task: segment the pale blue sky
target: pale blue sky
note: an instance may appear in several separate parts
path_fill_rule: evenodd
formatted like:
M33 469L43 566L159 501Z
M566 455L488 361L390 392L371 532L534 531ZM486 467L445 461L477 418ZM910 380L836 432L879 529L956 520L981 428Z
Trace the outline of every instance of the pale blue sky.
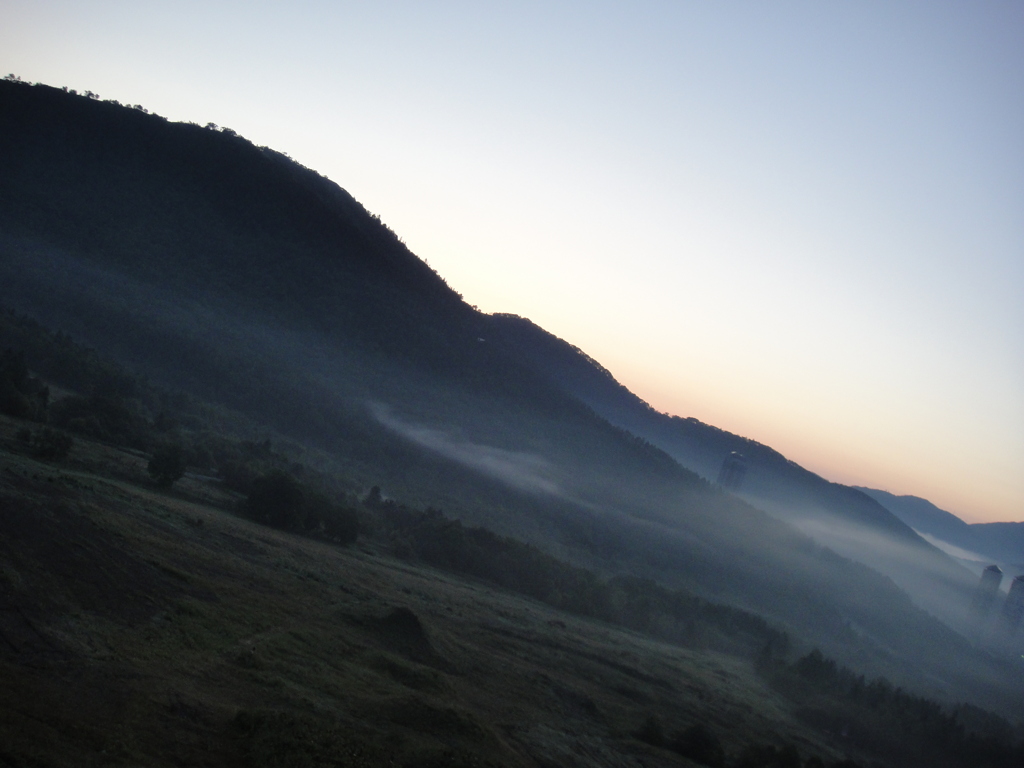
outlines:
M5 0L0 28L0 71L145 106L172 119L217 123L288 154L333 179L382 218L461 293L483 310L520 313L587 351L659 410L697 418L766 443L830 479L923 496L970 521L1024 518L1024 2L329 3L60 2Z

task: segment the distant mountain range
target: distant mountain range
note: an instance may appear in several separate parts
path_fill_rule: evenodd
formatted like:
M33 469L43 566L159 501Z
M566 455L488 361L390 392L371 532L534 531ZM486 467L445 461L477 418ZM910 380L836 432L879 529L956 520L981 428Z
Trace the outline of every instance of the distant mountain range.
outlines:
M912 496L899 496L875 489L858 488L863 492L875 499L912 528L975 555L978 565L983 566L993 563L1000 563L1012 566L1024 572L1024 522L1010 522L969 524L952 514L939 508L927 500Z
M736 493L754 505L788 522L843 555L870 565L894 580L928 610L948 618L959 610L956 596L962 589L964 575L962 568L916 534L910 525L862 490L830 482L796 464L768 446L703 423L698 420L659 413L621 384L602 366L579 349L546 332L528 320L512 315L495 315L492 320L498 332L524 363L550 376L563 390L582 400L604 418L659 447L683 465L710 480L716 479L727 456L740 454L746 471Z
M478 313L405 246L396 234L336 184L269 148L255 146L232 132L168 121L145 111L45 87L0 81L0 303L93 347L160 385L208 401L327 452L354 487L380 486L384 494L528 540L563 558L603 571L648 577L762 614L847 664L939 689L1014 700L1024 685L951 628L961 629L976 579L867 493L820 479L766 446L695 421L658 413L619 384L589 356L520 317ZM713 485L723 461L733 451L743 454L747 475L732 494Z

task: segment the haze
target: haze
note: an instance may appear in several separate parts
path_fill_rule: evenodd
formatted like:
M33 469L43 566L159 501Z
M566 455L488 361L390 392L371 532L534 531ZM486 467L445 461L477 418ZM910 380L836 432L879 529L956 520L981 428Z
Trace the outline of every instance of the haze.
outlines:
M19 2L6 2L0 38L0 71L142 106L175 120L211 121L284 152L338 182L392 227L410 247L480 310L518 313L585 350L657 409L699 419L770 445L831 480L922 496L969 521L1021 520L1024 501L1024 83L1024 6L1018 3L704 4L440 4Z

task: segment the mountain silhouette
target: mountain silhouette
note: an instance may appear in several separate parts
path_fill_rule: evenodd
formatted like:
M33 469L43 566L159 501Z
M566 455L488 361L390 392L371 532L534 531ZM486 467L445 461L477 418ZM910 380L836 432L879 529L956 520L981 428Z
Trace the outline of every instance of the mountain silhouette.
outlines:
M0 81L0 303L84 342L162 386L186 392L328 451L356 487L376 486L411 503L442 505L448 514L532 541L569 559L611 573L632 572L759 612L841 660L907 680L1005 700L1008 678L955 631L958 605L967 605L975 580L869 496L813 475L768 448L692 420L656 414L587 356L521 318L477 312L407 248L396 234L331 180L231 131L169 121L137 109L43 86ZM734 449L744 454L750 470L739 493L726 493L708 481ZM949 616L927 602L921 580L934 586Z
M843 555L869 565L892 578L932 612L955 621L965 581L964 570L919 536L910 525L862 490L827 481L765 445L696 420L660 413L615 380L611 373L581 350L545 331L527 319L511 315L497 315L492 318L496 330L523 363L549 376L563 391L583 401L610 422L646 440L665 451L685 467L712 481L717 477L726 458L739 453L745 469L741 486L732 490L753 505L787 521Z
M904 495L900 496L876 489L859 488L866 494L877 500L915 530L929 535L976 555L976 559L987 565L989 561L996 561L1014 566L1024 572L1024 522L981 523L969 524L956 516L919 497Z

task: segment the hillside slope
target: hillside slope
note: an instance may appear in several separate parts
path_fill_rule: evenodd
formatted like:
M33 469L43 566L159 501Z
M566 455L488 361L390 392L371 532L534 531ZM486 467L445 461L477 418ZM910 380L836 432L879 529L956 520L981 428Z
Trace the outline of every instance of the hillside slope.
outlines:
M748 663L716 653L681 648L561 612L474 581L394 559L370 546L349 550L305 540L230 515L233 499L217 485L188 479L171 494L151 487L139 457L80 439L70 460L54 464L27 456L13 434L20 425L0 415L0 510L0 678L0 764L16 766L303 766L456 765L495 766L576 765L679 765L668 749L655 749L631 736L655 711L670 733L698 721L720 735L731 755L748 743L786 738L823 757L841 755L810 727L796 720L784 698L752 674Z
M870 682L871 700L886 701L884 721L871 706L849 704L828 679L838 672L816 652L790 665L766 664L702 647L712 639L696 632L682 645L565 612L486 583L388 554L381 537L367 537L357 546L340 547L266 527L234 515L236 496L209 478L185 478L172 490L154 487L138 454L79 438L67 458L40 460L17 435L27 423L0 415L0 680L0 761L6 766L380 766L650 766L708 765L756 766L780 752L809 766L897 768L919 754L937 768L1013 768L1024 747L1009 723L982 711L915 700L883 681ZM837 712L854 724L850 738L834 734L830 722Z
M746 471L737 493L755 505L790 523L841 554L864 563L884 573L909 592L918 603L957 627L962 620L965 595L974 585L969 573L922 539L902 520L861 490L826 481L767 446L692 419L659 413L615 380L609 372L583 352L524 319L513 315L495 315L491 320L494 335L500 335L523 363L549 376L562 390L580 399L605 418L667 452L682 465L714 481L726 458L735 453L741 454Z
M942 695L972 697L1005 707L1022 694L1013 674L913 604L890 580L819 545L736 497L714 489L654 445L612 424L519 355L490 319L469 307L383 225L335 184L268 149L257 147L232 133L168 122L154 115L41 86L0 82L0 301L94 347L154 381L244 413L248 418L331 453L357 486L379 485L388 494L531 540L562 557L609 572L647 576L778 619L803 643L820 645L841 660Z
M862 488L858 489L875 499L916 530L971 553L976 553L979 560L989 560L1013 566L1024 572L1024 522L1016 522L969 524L952 514L936 506L927 500L912 496L899 496L875 489Z

